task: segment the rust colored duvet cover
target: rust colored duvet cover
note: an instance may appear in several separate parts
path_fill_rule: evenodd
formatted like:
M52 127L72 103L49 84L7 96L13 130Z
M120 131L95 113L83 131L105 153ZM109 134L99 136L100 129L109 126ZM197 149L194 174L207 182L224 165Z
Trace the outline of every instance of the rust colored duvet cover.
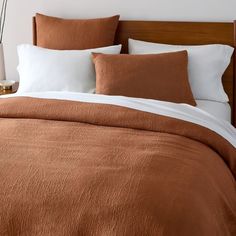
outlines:
M236 236L236 150L233 145L221 136L207 128L182 120L112 105L20 97L22 98L0 99L0 235L21 235L30 236L47 235L124 236L142 235L159 236Z

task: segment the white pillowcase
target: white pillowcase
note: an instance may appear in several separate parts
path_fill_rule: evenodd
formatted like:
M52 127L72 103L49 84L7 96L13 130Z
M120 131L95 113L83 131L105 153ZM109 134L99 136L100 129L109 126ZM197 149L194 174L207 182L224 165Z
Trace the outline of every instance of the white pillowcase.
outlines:
M66 91L77 92L92 93L95 91L96 83L96 76L91 54L93 52L111 54L119 54L121 50L121 45L85 50L52 50L38 47L31 45L20 45L18 48L19 63L18 70L20 77L20 81L18 93L52 91Z
M231 108L229 104L230 103L224 103L212 101L204 100L196 100L197 105L197 109L198 108L202 110L205 111L219 119L227 121L230 123L231 123Z
M137 40L129 39L129 54L150 54L172 52L184 50L188 51L189 64L188 68L190 85L195 99L199 99L216 101L221 102L227 102L230 100L224 90L222 82L222 76L229 64L234 50L232 47L226 45L214 44L210 45L194 46L183 46L162 44L146 42Z

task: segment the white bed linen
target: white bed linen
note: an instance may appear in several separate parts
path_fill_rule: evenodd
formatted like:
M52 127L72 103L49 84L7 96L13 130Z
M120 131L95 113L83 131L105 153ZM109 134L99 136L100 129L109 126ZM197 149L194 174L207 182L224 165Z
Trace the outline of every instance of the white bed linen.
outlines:
M224 120L225 120L231 123L231 108L229 104L230 103L225 103L212 101L202 100L196 100L197 106L199 108L209 113L217 118Z
M50 99L68 100L86 102L92 103L109 104L130 108L138 110L166 116L175 118L194 123L200 125L209 129L217 133L223 137L227 140L236 148L236 129L228 122L217 118L205 111L196 107L190 105L184 104L179 104L149 99L135 98L126 97L122 96L112 96L93 94L82 93L68 92L42 92L40 93L29 93L13 94L9 95L1 96L1 98L21 96Z
M91 57L93 52L97 53L116 54L120 54L122 45L118 45L82 50L59 50L47 49L27 44L21 44L17 48L19 59L19 64L17 68L20 76L20 82L18 90L20 92L33 92L56 91L68 91L90 93L94 92L96 85L96 76L93 62Z

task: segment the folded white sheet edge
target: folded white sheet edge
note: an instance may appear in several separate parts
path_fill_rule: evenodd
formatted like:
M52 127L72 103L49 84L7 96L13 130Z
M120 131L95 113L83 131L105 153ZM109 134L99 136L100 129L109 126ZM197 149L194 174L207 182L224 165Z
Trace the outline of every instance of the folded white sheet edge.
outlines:
M236 130L229 122L219 119L208 113L196 107L191 106L186 104L179 104L149 99L135 98L126 97L122 96L112 96L93 94L84 93L66 92L42 92L38 93L26 93L6 95L0 97L0 98L15 97L29 97L47 99L52 99L67 100L85 102L92 103L107 104L125 107L137 110L148 112L154 114L162 115L183 120L197 124L207 128L215 132L225 138L229 142L236 148Z

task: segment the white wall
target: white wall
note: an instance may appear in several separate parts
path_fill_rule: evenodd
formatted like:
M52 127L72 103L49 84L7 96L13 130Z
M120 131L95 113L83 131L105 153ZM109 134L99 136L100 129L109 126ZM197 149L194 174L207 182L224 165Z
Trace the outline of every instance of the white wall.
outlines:
M7 79L18 79L18 75L16 69L18 63L16 51L16 45L22 43L32 43L31 17L37 12L39 12L60 17L73 18L88 18L109 16L115 14L121 14L121 19L160 20L200 21L231 21L236 19L236 0L9 0L4 40L5 59Z

